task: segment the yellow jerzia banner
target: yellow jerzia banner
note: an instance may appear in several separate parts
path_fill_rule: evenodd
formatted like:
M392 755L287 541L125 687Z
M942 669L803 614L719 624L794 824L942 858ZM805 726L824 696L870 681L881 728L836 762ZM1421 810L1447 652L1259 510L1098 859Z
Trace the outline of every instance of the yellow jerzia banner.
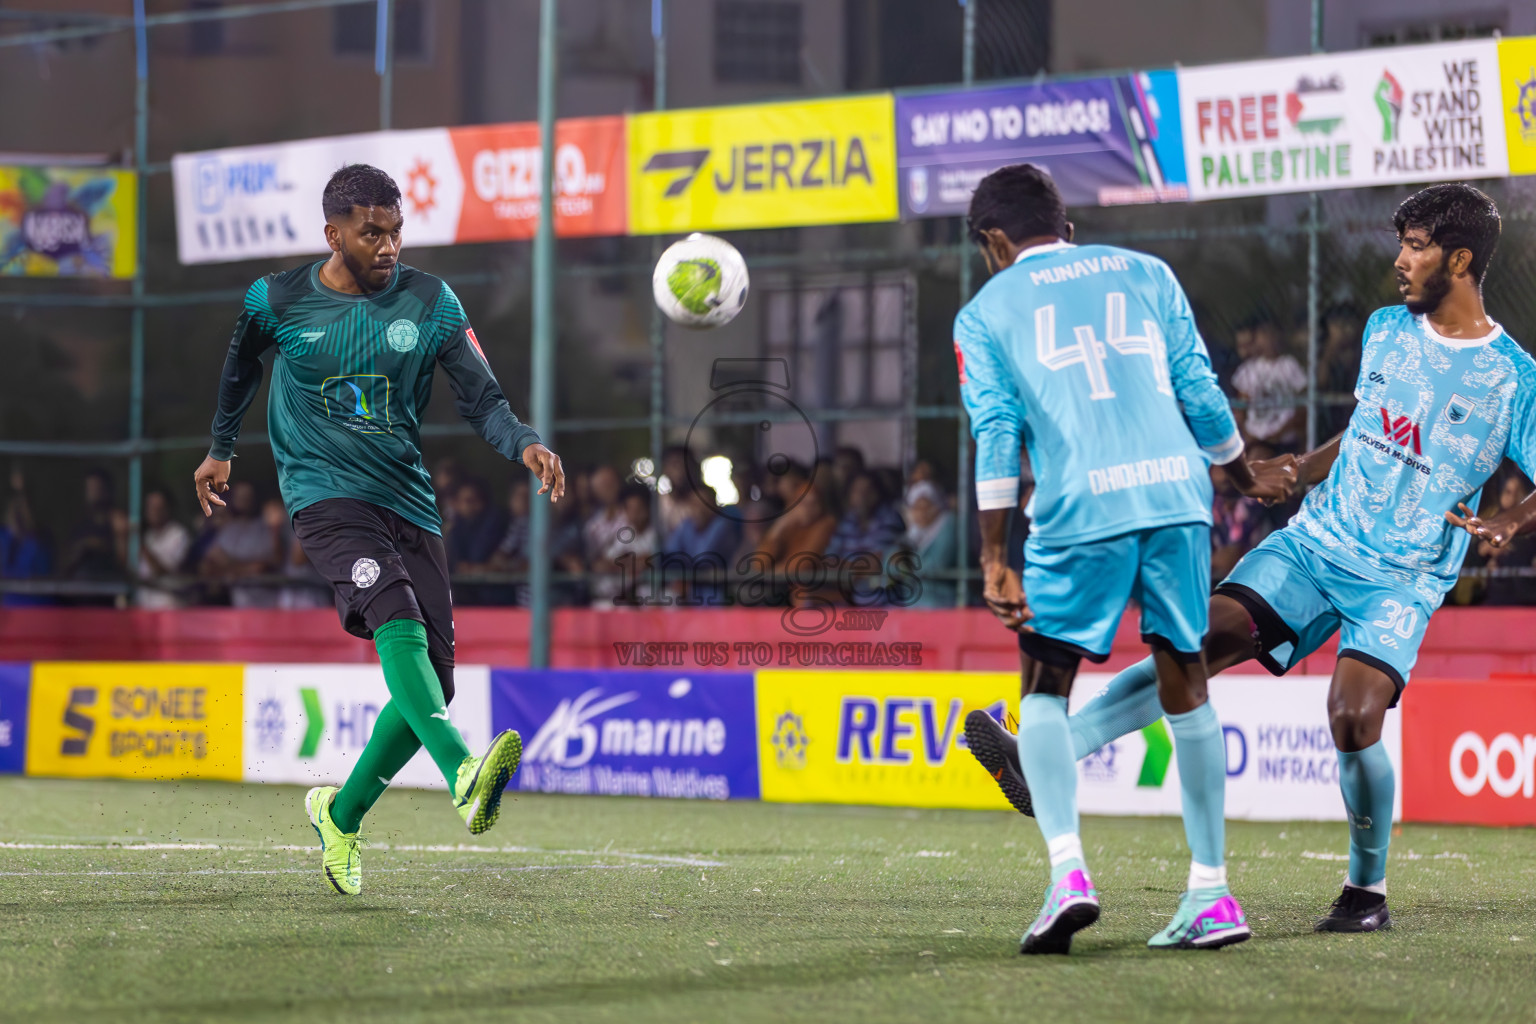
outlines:
M628 121L630 232L638 235L688 231L780 227L893 220L898 216L893 96L888 95L703 109L632 115Z
M973 709L1010 710L1017 706L1019 687L1018 673L898 672L833 672L761 670L757 674L757 718L762 800L775 802L828 803L1008 810L1008 804L995 783L964 746L964 717Z
M55 663L39 662L33 666L27 736L26 767L27 775L126 778L145 780L191 778L239 781L242 777L243 665L232 664L111 663L107 662Z
M1536 174L1536 37L1502 38L1498 43L1500 87L1507 142L1509 169L1512 175Z

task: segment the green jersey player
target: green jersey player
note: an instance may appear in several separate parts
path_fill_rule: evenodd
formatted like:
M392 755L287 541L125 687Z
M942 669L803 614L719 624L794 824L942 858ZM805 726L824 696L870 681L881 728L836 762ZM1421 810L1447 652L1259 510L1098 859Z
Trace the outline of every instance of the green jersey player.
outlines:
M261 383L263 354L274 349L268 413L269 434L284 502L304 552L333 587L343 628L376 644L390 696L351 775L341 788L316 787L305 796L309 820L321 837L323 870L337 892L360 893L359 825L395 775L423 745L444 775L456 807L472 834L494 825L503 791L521 758L519 734L504 730L481 757L472 757L446 709L453 695L453 615L441 524L420 449L420 421L438 366L447 375L461 413L495 449L534 472L553 502L563 495L562 462L511 412L456 296L442 280L399 263L403 221L399 187L383 170L357 163L337 170L322 193L329 259L259 279L248 291L223 368L210 452L195 473L195 488L206 517L227 488L239 426Z

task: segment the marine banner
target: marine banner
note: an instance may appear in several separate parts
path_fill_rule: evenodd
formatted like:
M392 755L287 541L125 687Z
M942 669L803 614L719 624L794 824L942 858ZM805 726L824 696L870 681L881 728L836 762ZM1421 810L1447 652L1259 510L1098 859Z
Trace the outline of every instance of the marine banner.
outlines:
M330 175L344 163L369 162L387 171L401 188L405 245L438 245L531 238L537 228L540 150L536 123L369 133L175 155L173 159L179 256L184 265L326 252L320 196ZM556 127L556 229L561 236L624 234L626 229L624 118L614 117L561 120Z
M1178 69L1178 83L1190 194L1199 199L1504 176L1509 171L1501 100L1498 42L1477 40Z
M244 736L243 779L254 782L338 785L345 781L370 737L380 712L390 697L379 665L265 665L244 666ZM459 665L454 670L455 696L448 708L450 719L458 728L473 754L484 751L492 737L488 667ZM392 778L391 785L413 788L446 789L446 780L423 749Z
M31 665L24 663L0 663L0 773L19 773L24 771L31 670Z
M0 166L0 275L54 277L133 278L137 269L137 175L130 170L25 166Z
M30 775L77 777L112 777L151 780L193 778L239 781L242 776L242 666L235 664L68 662L40 662L33 665L26 740L26 772Z
M513 727L523 735L523 764L511 785L525 791L709 799L757 799L760 790L753 724L753 677L749 673L583 670L548 671L499 669L492 670L492 720L496 731Z
M1029 162L1050 172L1069 206L1186 200L1187 193L1176 74L1165 71L978 90L902 95L895 100L901 210L904 218L964 215L977 182L1004 165Z
M897 217L893 98L886 95L674 111L632 115L628 126L630 232L636 234L780 227L893 220Z

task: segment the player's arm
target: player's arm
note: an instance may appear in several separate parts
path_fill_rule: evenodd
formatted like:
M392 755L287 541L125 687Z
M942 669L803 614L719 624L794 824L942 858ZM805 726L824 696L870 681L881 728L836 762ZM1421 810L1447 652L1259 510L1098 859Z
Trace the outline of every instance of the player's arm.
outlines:
M1295 467L1281 459L1251 465L1246 459L1241 433L1229 402L1211 368L1208 350L1196 327L1193 311L1183 290L1168 267L1160 262L1155 269L1162 310L1170 381L1192 434L1214 464L1223 466L1240 493L1271 503L1287 499L1295 485Z
M981 538L980 562L983 573L983 600L1009 630L1020 631L1032 615L1025 601L1020 574L1009 568L1007 554L1010 521L1019 496L1021 452L1025 407L1005 358L976 309L967 307L956 317L955 343L960 375L960 389L976 446L975 482Z
M212 446L193 476L198 501L205 516L211 516L211 505L225 505L220 495L227 490L234 448L244 416L255 398L262 380L261 355L276 343L272 329L276 321L268 300L268 278L263 278L252 285L248 291L229 346L219 383L217 408L212 427Z
M1510 430L1504 456L1515 462L1529 480L1536 469L1536 362L1522 352L1517 358L1517 380L1515 397L1512 403ZM1484 520L1463 502L1457 503L1462 515L1447 511L1445 519L1453 525L1467 530L1473 537L1485 542L1495 549L1503 548L1516 536L1536 527L1536 490L1514 506Z
M1298 457L1283 456L1280 458L1293 458L1297 473L1297 482L1299 486L1314 486L1326 479L1339 453L1341 440L1343 436L1342 432L1319 447ZM1268 460L1275 462L1280 460Z
M448 376L460 415L472 425L478 434L509 460L522 463L542 481L538 494L550 493L551 501L558 501L565 489L563 466L558 456L542 444L536 431L516 417L496 380L467 320L459 307L456 325L450 329L449 336L439 349L438 360ZM445 285L446 298L458 309L457 301Z

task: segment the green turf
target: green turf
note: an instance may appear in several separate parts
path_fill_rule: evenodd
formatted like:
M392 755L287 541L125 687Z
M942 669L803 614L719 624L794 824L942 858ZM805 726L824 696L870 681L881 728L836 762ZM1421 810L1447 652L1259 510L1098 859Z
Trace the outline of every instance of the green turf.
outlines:
M1151 953L1143 943L1171 914L1187 865L1176 819L1088 819L1083 831L1105 915L1066 958L1019 958L1017 937L1037 909L1046 875L1034 824L1009 814L524 796L509 800L497 829L473 841L496 852L401 850L398 846L471 842L444 794L390 792L369 820L379 847L365 852L365 896L342 898L320 876L317 853L274 847L314 844L297 787L60 781L9 778L0 783L0 840L87 849L0 849L0 1020L413 1021L754 1021L1031 1020L1536 1020L1536 836L1531 831L1409 826L1393 842L1391 893L1396 930L1371 936L1314 936L1310 922L1338 890L1346 834L1343 825L1232 824L1233 884L1257 931L1254 941L1221 952ZM112 849L107 843L219 843L211 850Z

